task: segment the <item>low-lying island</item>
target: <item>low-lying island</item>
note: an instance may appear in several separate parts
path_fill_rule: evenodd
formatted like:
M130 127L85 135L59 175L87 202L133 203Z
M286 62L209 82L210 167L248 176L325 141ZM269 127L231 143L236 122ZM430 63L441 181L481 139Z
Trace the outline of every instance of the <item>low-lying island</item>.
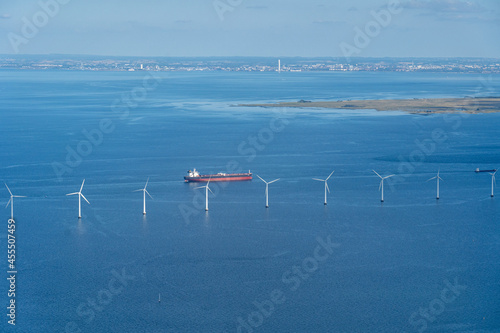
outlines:
M381 111L402 111L412 113L424 114L433 113L455 113L459 112L468 113L489 113L500 112L500 97L467 97L465 98L451 98L411 99L353 100L323 101L311 101L301 100L297 102L287 102L264 104L241 104L238 106L255 107L279 107L302 108L352 109L350 110L371 109Z

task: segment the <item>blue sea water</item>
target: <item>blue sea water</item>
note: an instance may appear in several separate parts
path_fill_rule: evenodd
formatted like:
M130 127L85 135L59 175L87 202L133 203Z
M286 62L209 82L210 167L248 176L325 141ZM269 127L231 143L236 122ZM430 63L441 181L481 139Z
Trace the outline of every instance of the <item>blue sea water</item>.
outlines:
M0 290L3 308L1 332L442 332L500 332L500 208L498 197L490 198L491 176L473 171L500 167L499 114L412 115L400 112L262 108L239 107L235 104L279 101L483 96L498 95L500 80L498 75L395 73L199 73L0 71L0 178L17 194L29 197L15 199L17 265L16 298L16 327L7 324L7 221L11 210L5 208L0 232L2 259ZM281 179L269 186L269 209L265 208L265 185L256 177L250 182L211 185L208 213L204 211L204 192L181 178L193 166L206 173L247 169L267 180ZM78 190L85 178L83 193L90 203L82 202L82 220L77 219L78 197L64 195ZM311 178L326 178L333 169L327 206L323 205L324 185ZM383 175L396 174L385 182L385 203L380 203L379 180L372 169ZM142 193L133 191L143 187L149 176L147 214L142 216ZM442 178L440 200L436 200L436 182L426 182L439 171ZM8 190L0 191L8 202Z

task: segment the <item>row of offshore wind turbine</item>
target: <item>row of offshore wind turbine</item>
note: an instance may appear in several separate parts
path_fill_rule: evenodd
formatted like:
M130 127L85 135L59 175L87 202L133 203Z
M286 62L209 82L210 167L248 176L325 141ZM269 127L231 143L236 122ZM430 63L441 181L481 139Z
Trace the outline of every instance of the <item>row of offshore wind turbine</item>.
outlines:
M272 181L268 182L258 175L257 176L260 180L265 183L265 207L269 209L269 185L280 180L279 178ZM330 190L328 185L328 181L331 177L335 171L332 171L328 177L324 179L313 178L313 180L324 182L324 205L327 205L327 192L330 193ZM374 170L372 170L381 180L379 186L379 191L381 191L381 202L384 202L384 180L385 180L396 175L393 174L383 177L378 173ZM210 179L205 186L196 187L195 189L205 188L205 211L208 211L208 203L209 191L214 194L209 187ZM437 190L436 199L439 199L439 182L443 180L440 176L440 171L438 170L437 176L430 178L428 181L435 179L437 179ZM494 190L495 176L496 172L489 174L492 175L492 180L491 197L495 196L494 195Z
M78 218L81 218L81 201L82 197L89 205L90 203L82 193L85 182L85 179L84 179L78 192L66 194L68 196L78 195ZM327 201L328 193L330 193L330 189L328 185L328 181L334 173L333 170L326 179L312 178L316 181L324 182L324 205L327 205ZM6 183L5 185L10 195L10 198L6 206L6 209L10 204L11 208L11 219L14 219L14 198L25 198L25 196L14 195ZM153 198L147 189L149 182L149 178L148 178L144 187L132 192L143 192L143 214L146 215L146 193L152 200ZM257 176L260 180L265 183L265 207L269 209L269 185L280 180L280 178L268 182L258 175ZM384 177L374 170L371 170L380 178L379 191L381 191L381 202L384 202L384 180L385 180L396 175L393 174ZM209 196L209 192L214 193L210 188L210 183L211 179L209 179L206 185L197 187L194 189L205 189L205 211L209 210L208 202ZM437 175L427 180L428 181L436 179L436 199L440 200L440 181L443 181L440 175L440 171L439 169ZM494 197L494 188L496 185L496 169L494 172L490 173L491 177L491 197Z
M85 197L82 192L84 186L85 180L86 179L84 179L80 188L79 192L77 192L66 194L67 196L78 195L78 217L80 220L81 216L81 198L83 198L89 205L90 203ZM152 198L150 199L153 199L149 192L147 191L147 187L149 182L149 178L148 178L144 188L137 190L136 190L132 192L137 192L142 191L143 193L143 215L146 215L146 194Z
M258 175L256 176L266 184L265 191L265 197L266 203L265 207L269 209L269 184L271 184L280 180L281 179L276 179L272 181L268 182L266 181ZM205 211L209 211L208 204L209 191L213 194L214 194L212 190L211 190L209 186L210 182L210 178L207 183L207 185L203 186L196 187L195 189L199 189L204 188L205 190Z

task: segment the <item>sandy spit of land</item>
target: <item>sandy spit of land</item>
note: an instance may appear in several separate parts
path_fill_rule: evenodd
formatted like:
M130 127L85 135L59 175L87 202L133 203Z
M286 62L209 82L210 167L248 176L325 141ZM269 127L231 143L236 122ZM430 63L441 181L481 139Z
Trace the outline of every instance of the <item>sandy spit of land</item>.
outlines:
M465 98L446 98L424 99L405 99L383 100L350 100L328 101L306 101L302 100L297 102L285 102L269 104L241 104L238 106L263 107L279 107L304 108L350 109L351 110L370 109L380 111L402 111L412 113L424 114L435 113L489 113L500 112L500 97L478 97L476 98L469 97Z

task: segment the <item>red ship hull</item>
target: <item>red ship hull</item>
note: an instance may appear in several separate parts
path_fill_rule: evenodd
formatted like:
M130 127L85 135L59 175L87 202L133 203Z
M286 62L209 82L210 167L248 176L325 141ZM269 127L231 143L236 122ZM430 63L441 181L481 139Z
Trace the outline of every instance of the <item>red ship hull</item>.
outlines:
M247 181L252 180L252 174L250 173L246 173L244 174L227 174L223 175L219 174L209 175L203 175L191 177L192 176L185 176L184 178L185 182L217 182L240 181Z

